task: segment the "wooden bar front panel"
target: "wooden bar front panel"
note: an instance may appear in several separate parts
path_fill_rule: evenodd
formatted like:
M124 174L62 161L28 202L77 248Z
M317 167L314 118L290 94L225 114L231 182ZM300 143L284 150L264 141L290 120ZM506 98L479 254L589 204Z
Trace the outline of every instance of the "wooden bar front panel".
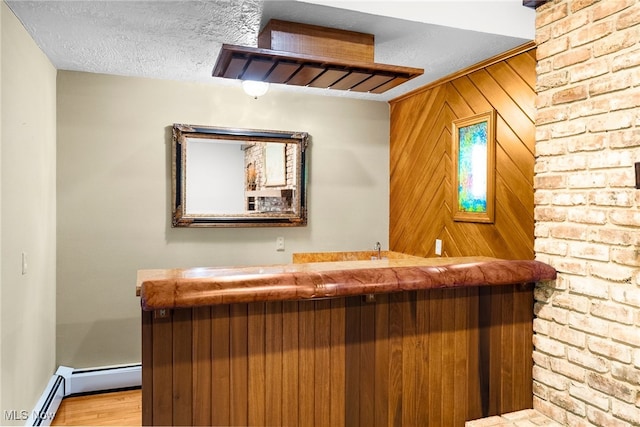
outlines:
M529 408L532 404L532 347L533 291L530 285L505 286L417 291L376 295L376 302L367 302L361 297L299 302L265 302L172 310L168 317L159 317L148 311L143 311L143 425L281 425L294 426L463 426L466 420Z

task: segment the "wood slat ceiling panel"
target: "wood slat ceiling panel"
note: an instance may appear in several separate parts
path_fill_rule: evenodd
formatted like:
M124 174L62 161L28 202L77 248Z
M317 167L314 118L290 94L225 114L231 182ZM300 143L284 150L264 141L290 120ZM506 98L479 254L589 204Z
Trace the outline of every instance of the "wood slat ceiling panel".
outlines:
M242 80L263 80L273 65L273 63L260 58L252 58L249 62L242 76Z
M422 74L425 70L417 68L374 63L375 62L354 61L296 53L277 51L267 49L236 46L224 44L222 48L213 70L212 76L239 79L260 79L265 78L268 82L270 77L265 77L268 70L275 67L280 63L297 64L305 69L320 69L324 71L319 80L313 81L298 76L299 72L287 81L282 78L274 79L273 82L280 81L286 84L319 87L331 87L348 90L362 82L366 81L368 76L384 76L377 85L371 87L370 92L375 93L381 93ZM339 83L339 80L349 74L353 76L353 81ZM366 86L362 86L357 91L363 91ZM262 77L257 76L266 69ZM245 74L241 72L246 69Z
M299 70L288 82L288 84L303 86L307 86L318 76L325 70L320 67L308 65L304 65Z
M344 90L351 90L353 87L358 85L368 78L372 76L370 73L352 72L331 86L331 89Z
M266 78L265 81L268 81L270 83L283 83L287 81L299 70L301 66L295 63L279 62L275 66Z
M484 255L509 259L533 257L533 177L535 160L531 147L535 138L535 128L531 111L535 111L535 50L517 53L507 59L391 103L390 192L390 249L422 256L434 256L435 238L443 238L443 253L448 256ZM453 199L451 146L452 142L451 129L452 121L493 109L497 111L496 130L496 215L494 224L485 224L453 221L451 207Z
M359 92L368 92L390 81L394 77L390 76L380 75L376 75L369 78L351 89L351 90Z
M327 69L320 75L310 83L309 82L308 86L319 88L328 88L332 87L335 83L347 75L350 72L343 70L337 70Z
M222 77L235 79L239 78L242 74L245 66L247 62L245 58L230 58L229 64L224 73Z
M409 78L403 77L396 77L384 84L370 91L373 93L379 94L391 89L409 80Z

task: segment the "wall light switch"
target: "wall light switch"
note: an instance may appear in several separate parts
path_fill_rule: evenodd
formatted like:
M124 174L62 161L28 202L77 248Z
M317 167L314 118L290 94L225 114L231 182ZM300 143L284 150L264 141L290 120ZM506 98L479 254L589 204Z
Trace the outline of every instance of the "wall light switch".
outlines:
M24 252L22 252L21 265L21 269L22 275L26 275L27 273L27 254Z
M276 250L279 251L284 251L285 249L285 241L284 237L277 237L276 242Z
M442 240L438 239L436 239L435 242L435 254L438 255L442 255Z

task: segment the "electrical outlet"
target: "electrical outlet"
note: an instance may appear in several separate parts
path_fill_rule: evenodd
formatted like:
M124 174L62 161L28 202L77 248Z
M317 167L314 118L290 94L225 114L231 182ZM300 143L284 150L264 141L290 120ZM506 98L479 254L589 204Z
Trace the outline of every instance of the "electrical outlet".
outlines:
M440 256L441 254L442 256L442 240L438 239L436 239L435 242L435 254Z
M276 242L276 250L279 251L284 251L285 249L285 241L284 237L277 237Z

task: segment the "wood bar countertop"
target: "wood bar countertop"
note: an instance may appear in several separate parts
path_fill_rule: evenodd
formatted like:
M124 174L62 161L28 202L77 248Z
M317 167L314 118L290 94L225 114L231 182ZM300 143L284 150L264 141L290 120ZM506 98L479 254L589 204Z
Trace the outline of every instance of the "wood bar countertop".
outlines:
M138 271L136 294L140 296L143 310L154 310L264 301L307 300L427 289L516 284L552 280L556 278L556 270L547 264L531 260L506 260L484 257L471 257L449 258L389 257L390 259L355 261L319 262L262 266L145 270Z

